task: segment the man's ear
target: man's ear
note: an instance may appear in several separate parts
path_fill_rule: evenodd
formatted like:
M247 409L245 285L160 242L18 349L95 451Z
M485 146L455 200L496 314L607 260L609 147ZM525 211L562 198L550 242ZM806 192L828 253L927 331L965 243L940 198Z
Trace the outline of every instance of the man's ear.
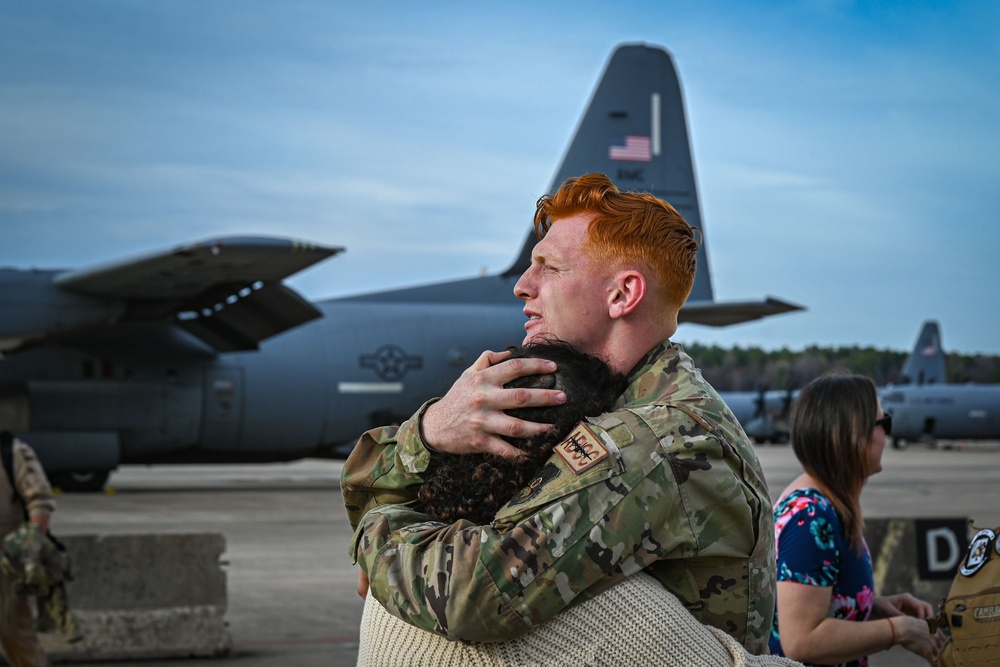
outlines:
M609 315L613 320L627 315L635 310L645 297L647 286L645 277L636 270L623 270L615 275L609 295Z

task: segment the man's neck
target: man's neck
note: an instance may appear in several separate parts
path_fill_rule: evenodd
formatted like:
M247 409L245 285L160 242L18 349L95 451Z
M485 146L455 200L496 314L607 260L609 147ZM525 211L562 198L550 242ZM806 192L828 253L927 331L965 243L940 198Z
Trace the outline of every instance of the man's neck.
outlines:
M627 321L620 321L609 338L606 359L613 371L625 374L629 374L653 348L667 340L676 330L676 324L672 327L659 326L638 322L634 324Z

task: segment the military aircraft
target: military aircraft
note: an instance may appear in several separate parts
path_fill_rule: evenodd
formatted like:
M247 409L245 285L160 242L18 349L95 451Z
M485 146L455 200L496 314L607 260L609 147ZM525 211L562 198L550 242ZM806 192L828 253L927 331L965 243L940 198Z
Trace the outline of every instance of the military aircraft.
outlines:
M769 390L764 386L757 391L740 391L718 392L730 408L748 436L759 444L768 443L787 443L789 438L788 420L792 404L798 392L791 389L781 390Z
M880 388L879 394L884 410L893 416L891 446L902 450L912 441L934 442L938 440L955 440L1000 439L1000 385L965 383L947 383L945 357L942 350L939 324L935 321L926 321L923 326L913 350L905 363L903 373L908 382L900 385L890 385Z
M285 278L343 249L272 237L223 237L78 270L0 270L0 425L31 442L54 481L66 490L100 490L119 464L288 461L306 457L345 457L364 430L404 419L430 396L440 395L484 349L499 349L522 340L524 317L512 286L528 264L535 237L531 231L513 264L500 274L310 303L281 282ZM649 191L668 200L704 235L681 91L671 56L663 48L623 44L611 56L551 188L570 176L596 171L607 173L621 188ZM715 302L704 243L693 293L680 315L681 321L720 326L801 309L778 299L723 303Z
M938 440L1000 439L1000 385L947 383L946 359L942 349L940 326L937 321L929 320L923 323L915 344L902 369L903 383L879 387L879 394L884 410L893 416L891 443L894 448L905 449L912 440L932 443ZM788 422L791 407L798 393L795 389L769 390L763 388L758 391L719 392L749 436L759 443L771 442L782 443L789 441Z
M720 392L720 396L729 406L749 437L759 444L768 443L787 443L789 439L789 420L791 408L798 392L794 387L778 390L769 390L765 385L756 391L738 391ZM945 358L940 346L940 334L938 322L928 321L923 324L914 347L904 364L901 375L906 383L927 384L946 381Z

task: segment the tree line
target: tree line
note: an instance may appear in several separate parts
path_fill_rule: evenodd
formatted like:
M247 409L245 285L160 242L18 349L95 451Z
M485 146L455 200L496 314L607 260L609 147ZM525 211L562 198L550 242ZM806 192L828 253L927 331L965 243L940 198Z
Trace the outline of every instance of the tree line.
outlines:
M833 372L859 373L873 378L878 386L903 382L901 371L909 353L869 347L828 347L810 346L801 351L794 352L786 348L770 352L756 347L740 347L724 348L714 345L684 344L684 348L693 358L707 380L719 391L749 391L800 388L816 377ZM949 383L1000 383L1000 356L946 353L946 364Z

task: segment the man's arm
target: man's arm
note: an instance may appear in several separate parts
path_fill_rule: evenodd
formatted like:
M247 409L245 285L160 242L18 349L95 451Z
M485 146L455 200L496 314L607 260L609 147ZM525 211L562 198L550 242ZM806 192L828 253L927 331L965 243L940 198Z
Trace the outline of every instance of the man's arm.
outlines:
M487 351L459 378L444 397L424 404L416 414L399 427L381 427L365 433L350 454L342 473L342 494L352 526L356 528L362 516L373 507L391 504L412 504L433 451L435 455L481 453L492 453L509 458L518 456L521 452L504 440L501 435L528 437L549 431L550 425L521 420L507 415L504 410L529 406L554 405L565 402L565 394L560 391L522 388L506 389L503 385L518 377L554 371L556 364L546 359L526 358L502 361L510 354Z
M500 511L491 526L429 522L411 507L393 506L375 508L362 518L350 550L371 581L371 592L390 612L412 625L456 639L486 642L515 639L578 601L597 595L619 581L659 561L657 578L689 605L706 604L715 617L733 615L741 641L747 622L746 560L755 546L753 512L731 467L740 463L692 420L680 418L668 452L657 439L620 447L621 460L611 455L580 473L557 453L549 461L553 474L541 475L538 482ZM593 427L602 440L608 435ZM703 597L709 591L711 605Z
M346 461L342 471L341 488L344 502L352 528L356 529L362 517L372 508L396 504L410 505L416 500L417 488L423 481L422 474L426 469L429 462L430 453L420 441L416 425L420 415L426 408L426 403L415 416L397 428L393 426L376 428L363 434Z
M13 457L16 487L24 502L30 521L38 524L44 534L48 529L50 517L55 508L55 499L48 479L33 449L25 443L19 440L14 440Z
M516 637L530 629L503 600L489 574L479 565L479 553L492 530L462 521L449 525L426 521L426 516L399 505L377 508L365 516L355 536L351 549L361 568L370 578L371 593L393 614L410 624L452 639L479 641L494 641Z
M668 465L634 466L628 475L617 475L617 465L609 460L577 477L567 466L528 503L508 505L490 526L475 526L464 520L451 525L426 521L424 516L402 505L376 508L363 517L351 548L359 564L370 577L371 593L393 614L418 627L455 639L484 642L511 640L523 634L580 600L592 597L657 560L689 553L696 547L686 531L665 535L663 528L686 525L685 521L668 521L680 504ZM638 512L655 496L662 496L655 506Z

